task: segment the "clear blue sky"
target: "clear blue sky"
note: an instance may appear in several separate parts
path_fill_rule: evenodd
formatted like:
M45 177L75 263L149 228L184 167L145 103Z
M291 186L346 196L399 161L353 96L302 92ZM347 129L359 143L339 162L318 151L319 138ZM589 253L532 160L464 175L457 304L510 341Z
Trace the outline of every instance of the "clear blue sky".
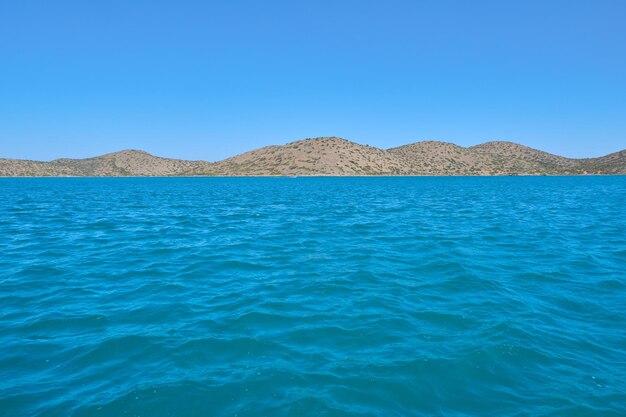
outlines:
M127 148L144 149L155 154L180 158L217 160L252 148L310 137L334 135L382 148L423 140L444 140L467 146L490 140L509 140L568 156L595 156L626 148L626 0L450 1L294 1L131 1L52 1L8 0L0 2L0 156L47 160L59 157L85 157Z

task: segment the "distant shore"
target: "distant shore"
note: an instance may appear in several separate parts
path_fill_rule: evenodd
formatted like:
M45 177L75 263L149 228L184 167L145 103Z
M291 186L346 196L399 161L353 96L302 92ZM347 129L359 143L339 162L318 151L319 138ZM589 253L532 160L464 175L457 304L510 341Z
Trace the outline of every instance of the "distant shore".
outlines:
M267 146L217 162L172 159L154 156L144 151L136 150L125 150L91 158L77 159L58 159L48 162L12 159L0 159L0 177L68 177L274 177L357 176L361 177L396 176L571 176L626 175L626 150L595 158L567 158L509 142L489 142L469 147L463 147L447 142L425 141L388 149L381 149L334 137L325 137L296 141L280 146Z

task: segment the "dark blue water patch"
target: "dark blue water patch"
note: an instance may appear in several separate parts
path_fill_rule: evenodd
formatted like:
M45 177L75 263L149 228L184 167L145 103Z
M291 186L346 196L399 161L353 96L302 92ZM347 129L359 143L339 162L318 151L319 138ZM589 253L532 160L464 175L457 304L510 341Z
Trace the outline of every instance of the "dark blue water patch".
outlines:
M494 416L626 416L626 189L626 177L398 178L206 178L0 179L0 416Z

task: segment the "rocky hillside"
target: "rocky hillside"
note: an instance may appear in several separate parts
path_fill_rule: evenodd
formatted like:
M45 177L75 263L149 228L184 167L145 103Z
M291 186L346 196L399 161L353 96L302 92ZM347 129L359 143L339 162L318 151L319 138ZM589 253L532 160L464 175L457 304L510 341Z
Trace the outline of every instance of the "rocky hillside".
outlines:
M43 162L0 159L0 176L129 176L179 176L211 165L210 163L201 161L189 161L156 157L144 151L132 150L125 150L92 158L80 159L58 159L47 163Z
M602 157L585 159L579 160L582 167L582 173L600 173L608 175L613 175L626 174L626 150L622 150Z
M425 141L390 149L388 151L406 161L409 167L409 173L413 175L560 175L580 174L584 173L580 160L565 158L509 142L489 142L479 145L466 148L449 143L441 142Z
M290 143L283 146L272 146L251 151L214 164L203 174L208 175L248 176L255 175L566 175L626 173L625 151L599 158L587 159L572 159L554 155L510 142L490 142L466 148L451 143L432 141L425 141L386 150L362 145L339 138L330 137L310 139Z
M142 151L128 150L85 159L60 159L49 162L4 159L0 159L0 176L184 176L188 175L221 176L310 176L314 175L337 176L381 175L575 175L598 174L626 174L626 150L598 158L577 159L565 158L509 142L490 142L470 147L462 147L451 143L431 141L420 142L385 150L352 142L337 137L324 137L297 141L281 146L270 146L258 149L214 163L199 161L188 161L156 157Z
M377 148L359 144L339 138L330 137L303 140L290 143L283 146L271 146L258 149L215 163L210 169L209 173L213 175L239 175L243 176L260 175L324 175L335 176L368 175L396 175L404 172L403 162L388 152Z

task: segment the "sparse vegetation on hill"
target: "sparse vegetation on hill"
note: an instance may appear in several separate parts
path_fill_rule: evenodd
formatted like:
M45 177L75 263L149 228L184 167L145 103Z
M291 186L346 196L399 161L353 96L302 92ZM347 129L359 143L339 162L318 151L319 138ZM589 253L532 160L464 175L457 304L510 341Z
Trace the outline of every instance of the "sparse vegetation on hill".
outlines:
M424 141L385 150L334 137L326 137L295 141L282 146L269 146L238 155L215 163L172 159L157 157L142 151L128 150L85 159L58 159L50 162L4 159L0 159L0 176L316 176L409 175L574 175L597 174L626 174L626 150L598 158L572 159L551 154L510 142L490 142L466 148L451 143L432 141Z

